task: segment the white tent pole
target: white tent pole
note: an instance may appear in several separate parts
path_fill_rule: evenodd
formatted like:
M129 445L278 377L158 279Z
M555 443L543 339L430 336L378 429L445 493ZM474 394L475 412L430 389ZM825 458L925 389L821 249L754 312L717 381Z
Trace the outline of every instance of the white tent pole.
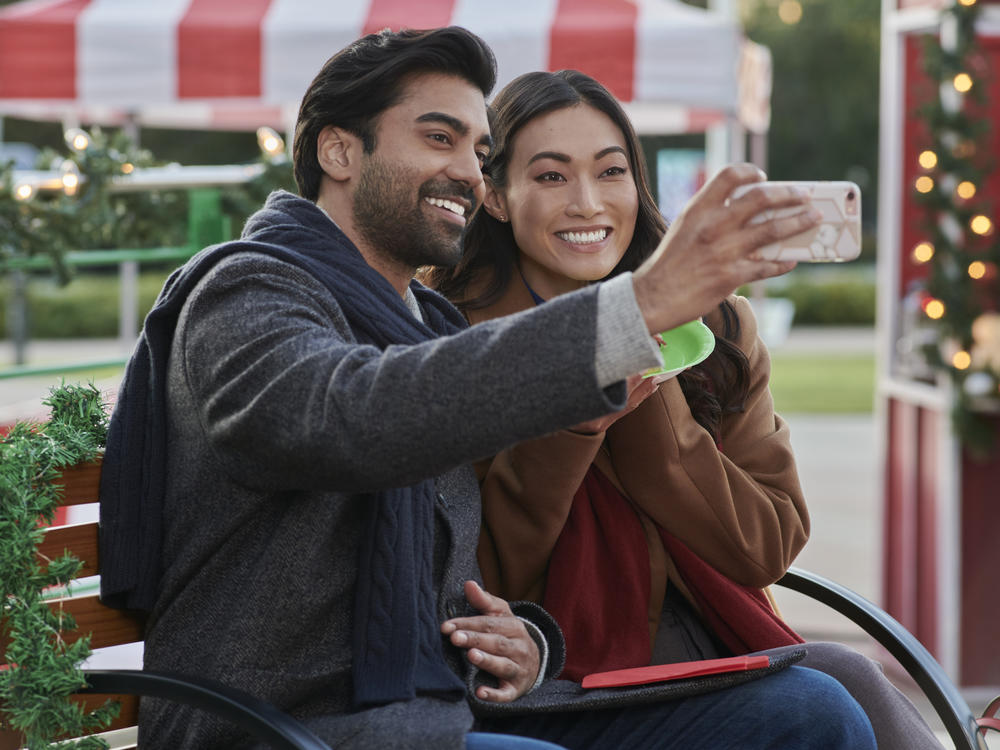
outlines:
M745 157L744 137L742 129L734 116L729 113L723 122L709 128L706 132L706 175L710 177L732 161L742 161ZM708 0L707 10L735 20L737 16L736 3L732 0Z

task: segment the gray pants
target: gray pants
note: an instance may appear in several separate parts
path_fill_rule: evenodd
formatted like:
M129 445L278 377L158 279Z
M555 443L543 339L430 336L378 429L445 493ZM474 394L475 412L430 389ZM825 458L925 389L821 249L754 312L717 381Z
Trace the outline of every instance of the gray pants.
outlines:
M879 750L942 750L942 746L916 708L885 676L879 663L842 644L827 642L809 642L805 644L807 655L798 665L822 671L839 681L862 707L868 716L873 728ZM800 649L801 644L769 650L761 653L776 654L791 649Z

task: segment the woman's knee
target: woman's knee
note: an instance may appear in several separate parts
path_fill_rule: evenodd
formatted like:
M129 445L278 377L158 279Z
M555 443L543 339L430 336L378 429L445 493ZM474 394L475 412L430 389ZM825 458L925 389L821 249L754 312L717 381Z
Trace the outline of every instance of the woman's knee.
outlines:
M800 666L816 669L831 675L850 689L853 684L869 685L884 678L884 673L880 664L861 653L843 644L828 642L814 642L807 644L807 656L798 664Z
M826 748L830 750L873 750L876 746L872 728L866 713L839 681L819 671L797 665L762 681L776 680L769 688L775 694L766 697L770 704L768 721L776 723L783 738L775 747L800 748Z

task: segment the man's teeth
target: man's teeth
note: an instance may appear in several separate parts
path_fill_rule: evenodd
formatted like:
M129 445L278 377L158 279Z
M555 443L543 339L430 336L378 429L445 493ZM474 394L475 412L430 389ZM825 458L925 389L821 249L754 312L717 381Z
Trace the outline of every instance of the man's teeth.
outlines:
M556 234L565 241L577 244L588 244L603 241L607 235L607 229L601 229L596 231L584 232L560 232Z
M430 197L426 197L425 200L432 205L446 209L460 216L464 216L466 210L464 206L456 202L444 199Z

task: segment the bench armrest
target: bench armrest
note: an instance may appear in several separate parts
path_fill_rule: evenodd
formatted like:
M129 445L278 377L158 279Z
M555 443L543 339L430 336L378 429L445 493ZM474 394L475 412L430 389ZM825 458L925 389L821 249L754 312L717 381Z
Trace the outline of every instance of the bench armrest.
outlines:
M330 747L297 720L272 705L246 693L203 678L137 670L83 670L90 689L78 691L82 693L123 694L155 697L179 702L202 709L231 721L257 738L267 742L280 750L330 750Z
M824 577L793 566L777 584L806 595L830 607L853 621L893 655L925 694L942 721L957 750L979 750L976 719L970 707L941 666L920 642L901 624L878 606L851 590Z

